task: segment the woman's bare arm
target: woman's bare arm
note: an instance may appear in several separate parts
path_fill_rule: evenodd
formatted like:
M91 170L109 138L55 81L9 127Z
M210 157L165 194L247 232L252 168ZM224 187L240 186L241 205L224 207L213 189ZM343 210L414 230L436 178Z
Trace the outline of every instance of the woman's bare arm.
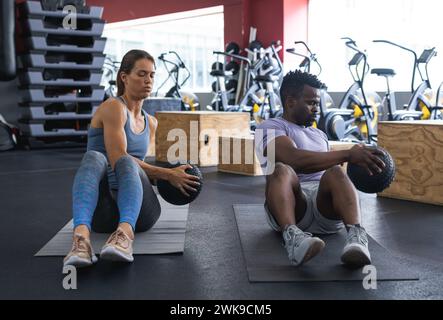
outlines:
M114 169L116 163L119 159L127 154L127 142L124 128L127 118L123 107L116 101L112 101L103 106L101 111L103 126L105 147L112 169Z
M127 120L127 116L124 107L119 102L114 100L109 102L102 111L102 117L104 132L105 145L111 167L115 169L115 163L123 156L129 155L127 152L127 142L124 127ZM150 165L134 157L133 158L147 174L152 179L163 179L168 180L170 172L170 170L163 168Z

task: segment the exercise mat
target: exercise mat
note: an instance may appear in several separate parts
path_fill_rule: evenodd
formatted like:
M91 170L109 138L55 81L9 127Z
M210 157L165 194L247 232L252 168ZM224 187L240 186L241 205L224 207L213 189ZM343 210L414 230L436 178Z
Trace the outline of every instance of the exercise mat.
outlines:
M174 206L166 202L159 196L162 212L160 218L150 231L143 233L137 233L134 242L134 255L169 254L184 253L185 236L189 209L189 205L185 206ZM73 228L72 220L54 236L36 255L38 257L46 257L65 256L70 250L72 246ZM95 253L99 254L103 246L109 237L109 234L103 234L91 233L91 240Z
M362 281L369 273L363 274L363 269L351 269L346 267L341 263L340 258L346 240L346 229L335 235L319 236L325 241L326 246L320 254L300 267L291 266L288 258L281 235L271 229L267 223L263 205L233 205L243 253L250 282L322 282L345 281ZM418 280L418 276L405 261L389 252L370 237L369 244L372 259L372 263L376 268L377 281L395 281Z

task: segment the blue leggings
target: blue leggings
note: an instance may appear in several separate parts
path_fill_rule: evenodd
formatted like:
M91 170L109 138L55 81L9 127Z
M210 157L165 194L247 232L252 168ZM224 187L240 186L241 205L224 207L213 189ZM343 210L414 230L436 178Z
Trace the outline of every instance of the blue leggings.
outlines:
M94 151L88 151L84 157L75 178L73 188L73 205L74 227L85 225L91 230L101 233L110 233L115 231L120 223L129 223L135 232L144 232L152 228L160 216L161 208L151 183L146 174L131 156L123 156L116 163L114 169L119 186L118 192L109 189L107 170L109 165L106 157L101 153Z

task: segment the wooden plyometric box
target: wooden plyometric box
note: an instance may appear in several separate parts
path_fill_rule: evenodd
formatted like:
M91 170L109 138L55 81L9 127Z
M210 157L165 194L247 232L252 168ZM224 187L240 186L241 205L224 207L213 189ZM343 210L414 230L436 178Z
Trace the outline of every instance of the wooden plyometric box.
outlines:
M255 151L255 143L253 135L246 137L219 137L219 160L218 171L243 175L254 176L263 176L264 172ZM355 146L355 143L349 142L343 142L329 141L330 151L348 150ZM347 164L343 164L343 170L346 172Z
M355 146L357 144L353 142L331 141L329 141L329 146L331 151L335 151L348 150Z
M337 151L348 150L352 148L356 145L356 143L350 142L333 141L329 141L330 152L331 151ZM347 173L347 168L348 164L346 163L344 163L341 167L345 173L346 171Z
M255 142L253 136L249 136L245 137L219 137L219 160L218 171L223 172L243 175L252 176L260 176L264 175L258 158L255 151Z
M387 150L394 158L397 170L396 178L390 187L379 195L385 197L408 200L438 205L443 205L443 121L405 121L401 122L381 122L379 125L378 138L379 146Z
M218 140L220 136L246 136L250 135L250 116L248 113L234 112L210 112L201 111L197 112L157 112L156 117L158 121L158 127L156 133L156 160L160 162L167 162L171 163L182 162L187 162L201 166L217 166L219 159L219 142Z

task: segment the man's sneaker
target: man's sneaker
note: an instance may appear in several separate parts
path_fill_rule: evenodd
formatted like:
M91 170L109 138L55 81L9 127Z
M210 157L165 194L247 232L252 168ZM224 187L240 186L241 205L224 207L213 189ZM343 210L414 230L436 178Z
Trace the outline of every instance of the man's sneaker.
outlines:
M73 266L77 268L87 267L93 265L98 260L93 251L90 241L81 235L79 234L74 234L73 241L73 245L71 250L68 255L64 259L64 266Z
M283 235L284 240L289 259L294 266L299 266L308 261L321 252L324 247L325 247L325 243L320 239L302 231L297 227L295 225L291 225L284 230Z
M356 268L371 264L371 258L368 247L368 236L365 229L360 226L349 226L348 236L347 237L345 246L341 257L341 261L345 264Z
M100 255L101 259L117 262L134 262L133 253L133 242L125 232L119 227L110 237L104 246L102 250Z

